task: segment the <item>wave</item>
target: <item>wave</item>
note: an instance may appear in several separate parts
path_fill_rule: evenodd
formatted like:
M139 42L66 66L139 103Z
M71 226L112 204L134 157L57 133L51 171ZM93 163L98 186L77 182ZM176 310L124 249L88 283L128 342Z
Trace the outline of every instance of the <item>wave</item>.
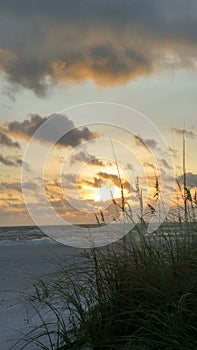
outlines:
M12 246L21 245L40 244L53 243L53 240L52 240L43 233L39 228L32 226L20 226L16 227L0 227L0 246Z

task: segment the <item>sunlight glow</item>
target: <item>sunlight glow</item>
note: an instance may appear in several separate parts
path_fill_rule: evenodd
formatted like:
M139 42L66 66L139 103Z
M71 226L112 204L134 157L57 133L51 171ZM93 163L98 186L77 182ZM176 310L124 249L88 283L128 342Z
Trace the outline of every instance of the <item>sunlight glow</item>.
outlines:
M109 201L113 199L114 198L120 198L121 195L120 190L119 188L113 185L110 181L105 181L107 182L102 183L100 187L96 189L96 192L93 199L94 199L95 202L102 201Z

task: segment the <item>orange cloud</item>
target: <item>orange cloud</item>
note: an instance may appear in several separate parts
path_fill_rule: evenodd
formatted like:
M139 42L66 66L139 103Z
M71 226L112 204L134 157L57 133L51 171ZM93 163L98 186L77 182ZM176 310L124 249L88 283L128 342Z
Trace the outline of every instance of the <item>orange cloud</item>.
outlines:
M151 64L138 61L132 62L131 60L127 60L124 62L117 62L116 66L112 70L113 63L107 58L93 61L86 60L84 57L83 61L78 62L67 65L66 61L56 61L51 64L54 80L59 83L80 83L85 82L91 80L95 82L98 86L103 87L110 87L127 83L131 80L133 80L139 76L149 75L151 72Z

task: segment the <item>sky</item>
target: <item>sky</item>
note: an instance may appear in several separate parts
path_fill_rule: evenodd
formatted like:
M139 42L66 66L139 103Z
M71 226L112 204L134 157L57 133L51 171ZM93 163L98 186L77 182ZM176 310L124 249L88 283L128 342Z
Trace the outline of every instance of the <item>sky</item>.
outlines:
M167 204L173 198L172 205L176 202L175 179L183 183L182 152L183 131L186 142L186 157L187 185L193 196L197 185L196 155L197 137L196 117L197 103L197 4L196 0L107 0L58 0L0 1L0 222L0 226L13 225L74 223L96 222L96 215L101 221L100 210L105 213L107 220L112 221L121 207L121 183L124 189L125 199L138 216L140 192L143 196L144 207L148 204L154 207L162 197L156 193L155 182L158 176L163 199Z

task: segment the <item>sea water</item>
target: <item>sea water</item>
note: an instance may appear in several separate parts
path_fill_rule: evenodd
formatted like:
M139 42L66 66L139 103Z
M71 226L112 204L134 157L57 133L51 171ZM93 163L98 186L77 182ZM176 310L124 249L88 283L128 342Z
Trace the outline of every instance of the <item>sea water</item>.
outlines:
M100 246L112 243L118 240L130 230L131 226L127 224L116 224L112 225L105 225L101 226L95 225L84 225L46 226L39 227L35 226L26 226L8 227L0 226L0 246L24 245L39 244L52 244L58 242L66 245L71 246L82 248L89 248L92 246Z
M129 232L137 231L133 229L131 224L117 224L105 225L101 227L97 225L71 225L57 226L53 225L40 227L34 226L12 226L8 227L0 226L0 247L3 246L42 244L50 244L59 243L80 248L89 248L93 246L103 246L117 241ZM180 229L180 225L175 223L163 223L155 234L159 232L163 234L177 234L181 232L187 231L185 226ZM189 232L196 232L196 224L190 224ZM140 231L146 233L145 229L140 227Z

